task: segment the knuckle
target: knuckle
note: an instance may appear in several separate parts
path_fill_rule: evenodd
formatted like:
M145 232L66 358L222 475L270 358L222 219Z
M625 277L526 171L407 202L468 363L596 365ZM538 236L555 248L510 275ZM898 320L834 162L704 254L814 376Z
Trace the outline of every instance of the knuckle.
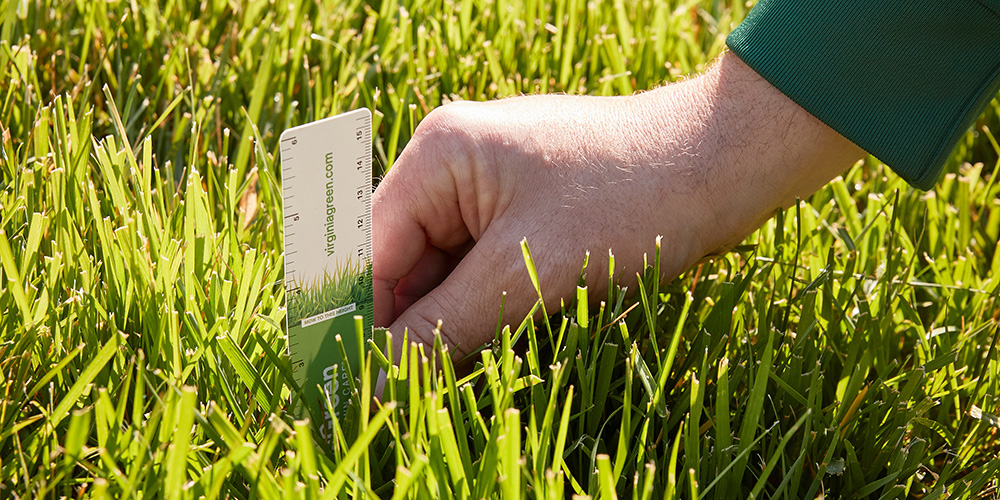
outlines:
M462 138L464 129L463 122L467 121L467 108L456 103L451 103L434 109L425 117L421 120L414 133L414 138L421 141L432 141L436 142L457 140Z
M418 125L398 164L410 185L448 173L456 185L473 186L477 181L494 179L495 175L492 171L495 149L494 130L496 126L483 103L461 101L450 103L432 110Z
M465 160L476 150L484 131L489 128L487 121L483 119L481 112L482 108L482 103L460 101L447 104L434 109L421 121L414 133L414 141L418 143L421 148L430 147L439 157L457 162Z
M420 123L417 130L424 129L425 133L437 132L440 133L459 133L466 129L469 122L481 103L470 102L466 101L457 101L440 106L432 110Z

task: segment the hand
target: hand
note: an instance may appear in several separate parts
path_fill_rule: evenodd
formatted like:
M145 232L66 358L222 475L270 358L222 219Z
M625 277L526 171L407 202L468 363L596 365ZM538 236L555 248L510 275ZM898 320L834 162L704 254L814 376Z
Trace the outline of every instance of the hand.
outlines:
M519 322L537 300L524 264L519 243L525 237L532 250L548 311L556 311L560 299L572 298L585 252L593 254L586 274L592 297L606 296L608 249L615 253L618 276L632 284L658 234L663 236L662 279L672 278L705 256L732 247L781 207L809 194L864 155L861 150L797 106L732 55L725 55L703 76L626 98L552 95L518 97L483 103L459 102L440 107L428 115L373 196L375 325L388 325L398 340L407 327L413 340L431 343L437 322L443 320L442 337L456 356L466 355L493 338L502 292L506 290L505 321Z

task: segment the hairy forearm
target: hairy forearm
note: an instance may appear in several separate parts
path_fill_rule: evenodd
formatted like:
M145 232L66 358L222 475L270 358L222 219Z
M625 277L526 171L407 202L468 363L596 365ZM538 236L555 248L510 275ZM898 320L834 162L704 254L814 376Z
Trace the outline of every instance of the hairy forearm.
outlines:
M684 131L688 155L678 156L674 148L665 148L674 161L673 169L684 169L692 185L685 188L699 190L705 202L702 208L705 219L702 223L717 230L699 232L705 249L711 253L734 245L774 214L777 209L791 205L796 199L808 196L864 156L864 151L818 120L782 94L731 53L725 54L704 74L690 80L637 95L636 109L648 124L648 140L652 145L678 141L678 130ZM675 183L677 175L671 174L664 177ZM665 187L666 192L677 188Z

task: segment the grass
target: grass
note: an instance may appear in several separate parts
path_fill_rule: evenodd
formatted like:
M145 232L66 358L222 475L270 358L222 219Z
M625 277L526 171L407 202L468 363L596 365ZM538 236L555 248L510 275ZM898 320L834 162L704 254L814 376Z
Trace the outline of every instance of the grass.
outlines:
M600 308L587 308L587 289L541 324L511 317L469 375L459 375L441 345L409 349L399 367L388 367L381 340L370 350L363 370L387 369L391 404L372 404L370 383L360 383L348 415L334 422L333 446L318 446L314 427L284 412L296 388L285 353L280 172L275 163L278 133L288 127L362 105L374 110L376 163L388 170L424 114L447 100L491 98L525 92L618 94L655 86L700 69L722 50L724 34L747 13L742 2L567 1L496 3L484 0L314 3L290 1L0 2L0 304L0 372L4 389L0 414L0 497L71 497L261 498L592 497L611 498L998 498L1000 358L996 353L1000 223L996 100L953 154L946 177L930 192L913 191L872 158L860 163L809 199L767 223L736 252L697 267L671 283L658 284L650 268L633 300L613 286ZM671 249L649 242L650 254Z

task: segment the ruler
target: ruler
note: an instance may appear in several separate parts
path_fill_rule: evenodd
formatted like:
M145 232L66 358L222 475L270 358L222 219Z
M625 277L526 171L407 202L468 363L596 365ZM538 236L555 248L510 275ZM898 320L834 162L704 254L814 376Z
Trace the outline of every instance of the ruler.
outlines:
M331 442L332 421L328 401L338 416L344 416L351 393L350 373L358 375L365 340L356 334L355 315L362 318L364 335L370 336L373 324L371 198L372 119L369 109L360 109L286 130L279 139L283 187L283 224L285 247L286 323L289 357L295 379L302 391L305 408L292 408L301 416L312 416L324 441Z

